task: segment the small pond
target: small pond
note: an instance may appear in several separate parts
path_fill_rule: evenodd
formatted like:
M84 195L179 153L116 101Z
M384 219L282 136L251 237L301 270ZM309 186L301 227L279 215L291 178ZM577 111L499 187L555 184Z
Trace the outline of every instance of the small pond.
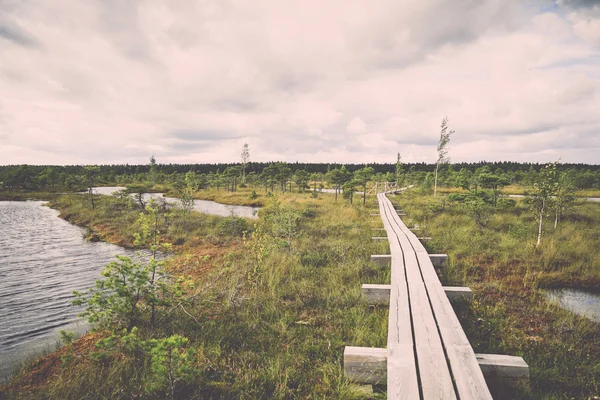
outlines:
M195 199L194 202L194 210L208 214L222 216L226 217L232 215L232 214L239 217L250 218L254 219L258 218L258 213L259 207L242 206L234 205L226 205L212 201L200 200ZM97 194L110 195L114 192L125 189L124 187L98 187L93 189ZM155 193L144 195L146 201L151 197L158 199L165 199L167 202L178 203L180 199L168 197L164 197L162 193Z
M545 290L543 291L548 300L578 315L586 317L594 321L600 322L600 294L588 292L582 290L565 288L563 289L557 289Z

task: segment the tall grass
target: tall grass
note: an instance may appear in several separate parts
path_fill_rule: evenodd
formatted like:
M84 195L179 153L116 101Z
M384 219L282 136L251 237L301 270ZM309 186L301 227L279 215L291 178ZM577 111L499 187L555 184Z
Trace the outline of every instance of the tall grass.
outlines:
M476 352L521 355L531 367L531 389L500 387L499 398L535 399L592 398L600 392L600 324L575 315L548 302L541 290L550 287L566 287L598 290L600 286L600 255L597 251L600 237L600 203L577 202L554 231L551 221L544 225L544 234L540 248L535 246L536 222L525 206L519 203L513 208L495 211L483 228L467 215L459 205L415 193L409 193L392 199L408 213L407 222L419 224L425 236L434 237L424 245L433 253L448 253L450 264L442 272L443 284L470 286L474 292L474 301L455 307L461 322Z
M158 330L141 332L142 337L159 337L178 333L188 338L196 353L194 379L177 383L176 397L190 399L257 399L264 398L287 399L297 398L348 399L378 398L384 395L367 395L343 378L342 354L345 345L385 347L387 333L387 310L369 307L361 298L360 283L385 279L387 271L369 263L369 256L386 250L381 244L372 242L368 212L358 206L352 206L340 199L334 203L332 195L312 199L309 194L288 194L278 196L282 206L299 214L299 228L291 239L268 236L269 249L261 260L259 268L252 245L255 222L250 222L245 239L219 236L216 232L219 220L193 213L189 230L178 231L172 238L182 236L184 245L176 249L176 270L201 270L186 306L164 311ZM83 398L164 398L166 391L148 391L152 376L148 358L125 352L97 362L91 356L92 348L75 350L75 361L68 363L58 362L58 366L44 374L28 371L1 390L6 398L41 398L60 399ZM125 243L133 217L125 210L109 211L108 200L91 213L83 198L74 197L54 203L72 220L84 225L112 227L103 238ZM227 253L205 258L214 243L228 239Z

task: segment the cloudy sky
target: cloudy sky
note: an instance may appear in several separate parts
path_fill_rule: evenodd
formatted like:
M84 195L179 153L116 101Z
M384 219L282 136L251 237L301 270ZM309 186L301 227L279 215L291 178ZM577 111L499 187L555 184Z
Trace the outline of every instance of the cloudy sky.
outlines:
M450 149L452 161L508 160L546 162L551 161L600 163L600 0L198 0L0 0L0 164L44 164L147 163L152 153L160 163L238 162L244 142L250 145L251 161L362 162L394 162L398 151L406 162L435 162L440 121L446 115L453 130Z

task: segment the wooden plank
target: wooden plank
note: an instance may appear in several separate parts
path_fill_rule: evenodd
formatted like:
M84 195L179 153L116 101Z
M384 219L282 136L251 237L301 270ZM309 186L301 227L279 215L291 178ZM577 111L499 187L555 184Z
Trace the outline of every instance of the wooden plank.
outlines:
M388 240L388 238L386 237L374 237L376 236L372 237L372 240L378 240L376 241L383 240Z
M402 232L395 221L398 217L388 200L388 204L383 208L382 215L388 234L392 256L396 254L402 254L404 260L406 279L408 283L411 317L412 317L416 356L419 370L427 372L419 374L423 396L427 399L452 399L456 398L451 376L449 371L440 337L430 305L426 289L420 273L418 261L408 239ZM390 294L391 303L395 302L394 292ZM388 384L388 398L390 393Z
M348 379L354 382L368 384L386 384L387 356L387 349L362 347L346 346L344 350L343 360L344 370L344 376Z
M392 300L389 305L388 326L388 336L387 349L388 353L387 364L388 378L387 383L388 393L388 399L404 399L411 400L420 398L412 331L410 309L408 299L408 288L404 268L404 262L398 241L391 240L390 244L391 252L391 276L390 293ZM378 194L379 206L381 216L385 211L385 194ZM387 218L381 218L388 235L392 230L391 225Z
M363 296L369 305L384 305L389 304L391 286L387 284L363 284L361 290Z
M344 373L346 377L354 382L359 383L387 382L387 349L358 347L346 347L344 353ZM476 358L479 366L486 379L509 380L529 380L530 376L529 366L525 362L522 357L505 355L489 354L476 354Z
M432 263L435 268L442 268L446 266L448 261L448 256L445 254L429 254Z
M443 289L447 297L451 302L455 300L466 299L472 299L472 292L470 288L466 287L443 286Z
M363 296L369 305L382 305L389 304L390 292L390 285L386 284L363 284L361 289ZM472 296L472 292L470 288L464 287L448 287L444 286L443 288L446 295L451 302L460 299L470 299Z
M394 222L398 225L409 241L417 257L420 269L427 291L432 308L448 359L459 397L463 399L492 399L482 372L478 365L475 355L454 312L448 299L445 295L434 268L427 252L414 233L409 230L397 215ZM389 199L384 199L390 204Z
M490 354L475 354L479 365L486 379L519 380L529 380L530 374L529 367L522 357L514 356Z

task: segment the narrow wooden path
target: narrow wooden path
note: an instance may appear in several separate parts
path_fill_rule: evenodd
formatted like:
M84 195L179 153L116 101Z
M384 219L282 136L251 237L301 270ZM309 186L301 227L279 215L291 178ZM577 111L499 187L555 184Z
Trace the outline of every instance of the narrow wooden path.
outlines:
M471 292L469 288L453 287L443 287L433 266L442 267L448 256L440 254L428 254L421 241L428 238L419 238L404 224L399 215L407 215L397 211L384 193L378 194L379 214L383 223L386 235L372 238L389 241L391 255L371 255L372 262L391 266L391 281L389 285L363 284L363 294L368 303L375 305L389 304L387 349L346 346L344 353L344 371L347 377L355 382L369 384L387 384L387 399L492 399L485 379L529 380L529 367L521 357L489 354L475 354L450 303L450 299L460 297L469 299Z
M415 234L408 229L385 194L381 192L378 196L380 214L390 243L391 257L391 284L389 314L387 372L388 398L393 399L492 399L475 355L439 280L428 253Z

